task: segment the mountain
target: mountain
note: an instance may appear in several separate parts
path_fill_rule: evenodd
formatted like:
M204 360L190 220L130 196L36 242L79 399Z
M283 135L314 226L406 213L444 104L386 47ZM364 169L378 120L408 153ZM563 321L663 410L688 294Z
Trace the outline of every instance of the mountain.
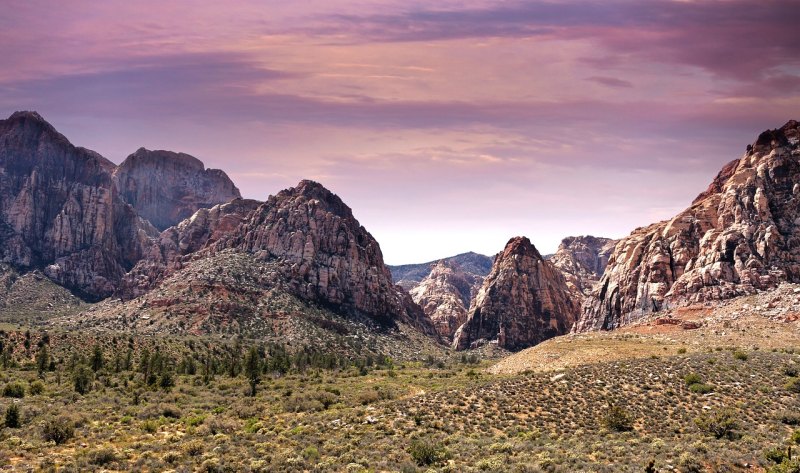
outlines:
M115 165L93 151L74 146L39 115L34 112L17 112L5 120L0 120L0 249L3 261L21 269L43 268L49 278L89 299L97 300L109 296L124 275L142 256L149 237L158 233L151 224L138 216L134 208L124 201L115 189L112 176Z
M576 331L611 329L636 321L650 314L671 307L725 299L773 288L783 281L800 282L800 123L791 120L781 128L762 132L741 158L726 165L703 193L694 200L690 207L669 220L638 229L618 242L609 260L604 276L584 305L582 315L575 327Z
M204 164L196 158L187 154L160 150L151 152L143 147L127 157L114 171L113 175L117 188L123 199L134 207L140 216L144 217L160 230L173 226L192 215L201 208L206 208L241 197L239 190L222 170L214 169L205 169Z
M22 270L41 269L50 279L89 300L101 300L115 292L124 276L144 255L160 227L176 223L201 208L227 201L239 196L239 191L221 170L205 170L201 161L184 154L139 149L118 167L95 152L74 146L36 112L15 112L8 120L0 120L0 237L2 261Z
M125 278L117 295L128 304L119 309L135 319L146 313L148 324L168 324L179 322L200 332L215 330L213 321L201 324L200 318L215 317L227 323L250 321L255 324L286 314L283 305L279 307L269 301L292 299L301 304L312 304L337 314L367 319L378 326L392 327L400 321L438 339L430 320L407 293L393 283L377 242L355 219L350 208L337 196L318 183L304 180L295 187L280 192L263 203L240 199L208 209L201 209L189 219L164 231L153 243L147 254ZM155 311L171 320L155 320Z
M522 349L558 335L568 333L579 314L579 302L573 299L564 277L553 265L545 260L526 237L515 237L508 242L503 252L497 256L467 316L467 320L455 333L453 347L460 350L476 347L496 340L499 347L511 350Z
M467 274L484 277L488 274L492 266L493 258L472 252L469 252L425 263L389 266L394 281L406 289L410 290L430 274L433 267L440 262L457 265L461 271Z
M555 254L545 258L564 274L568 286L575 291L577 297L589 294L602 275L616 243L616 240L591 236L564 237Z
M466 321L468 309L474 296L482 284L484 277L463 271L459 265L452 259L448 260L441 260L435 263L427 276L414 287L410 292L412 299L421 306L426 315L431 319L439 335L444 339L450 341L458 328Z

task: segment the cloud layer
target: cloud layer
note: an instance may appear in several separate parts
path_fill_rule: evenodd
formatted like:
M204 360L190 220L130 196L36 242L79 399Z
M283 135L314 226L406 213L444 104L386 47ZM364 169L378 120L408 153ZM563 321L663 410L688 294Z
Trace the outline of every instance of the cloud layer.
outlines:
M414 262L470 250L493 253L512 235L527 234L545 253L553 250L562 236L584 232L617 237L685 207L724 163L738 156L761 130L780 126L800 111L800 8L791 0L513 1L431 2L388 0L377 1L237 2L235 7L215 1L165 5L154 1L66 2L9 0L0 21L0 112L35 108L77 144L93 148L117 163L140 146L185 151L229 172L248 197L263 198L304 178L316 178L344 197L365 226L378 238L390 263Z

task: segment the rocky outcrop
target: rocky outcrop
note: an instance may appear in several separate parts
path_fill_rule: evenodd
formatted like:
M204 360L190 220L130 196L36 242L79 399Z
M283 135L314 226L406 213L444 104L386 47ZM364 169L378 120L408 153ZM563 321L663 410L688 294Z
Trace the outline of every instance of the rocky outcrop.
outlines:
M113 174L116 185L124 200L131 204L139 214L161 230L171 227L188 218L201 208L207 208L241 197L239 190L222 170L214 169L205 169L204 164L196 158L187 154L160 150L154 151L141 148L128 157L115 169Z
M74 146L35 112L16 112L9 119L0 121L0 249L3 261L19 268L43 268L46 275L56 282L77 292L90 299L101 299L111 294L122 277L141 257L148 243L148 238L158 233L148 222L138 217L134 209L119 196L114 187L112 176L114 165L97 153Z
M570 289L575 293L578 298L589 294L603 273L616 243L616 240L591 236L564 237L555 254L548 259L553 265L563 273Z
M157 285L166 277L183 268L185 264L195 258L195 254L207 246L234 232L262 203L256 200L236 199L231 202L215 206L209 209L200 209L194 215L175 226L167 229L151 242L150 246L144 256L129 273L125 275L115 295L125 301L143 295Z
M411 297L423 310L433 323L440 336L446 340L451 341L456 331L467 319L467 313L474 295L482 284L484 277L464 272L457 263L441 260L434 264L428 276L426 277L410 291Z
M409 291L415 287L424 279L429 276L433 268L440 262L458 267L461 272L471 278L479 278L481 281L490 272L494 258L473 252L469 252L458 255L424 263L389 266L395 284L397 284Z
M633 322L667 307L730 298L776 287L782 281L797 282L800 278L800 123L792 120L781 128L763 132L740 159L725 166L706 191L699 195L689 208L670 220L637 229L617 244L602 279L584 306L582 317L575 327L576 331L611 329Z
M476 347L495 340L500 347L511 350L519 350L536 344L549 338L569 332L579 313L578 303L570 297L570 291L562 274L550 263L545 260L526 237L515 237L508 242L503 252L496 257L491 271L484 282L467 317L467 321L456 331L453 347L460 350Z

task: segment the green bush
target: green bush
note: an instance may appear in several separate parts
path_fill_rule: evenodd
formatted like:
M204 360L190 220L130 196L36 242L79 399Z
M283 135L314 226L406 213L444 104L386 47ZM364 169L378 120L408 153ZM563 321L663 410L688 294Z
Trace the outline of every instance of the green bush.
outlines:
M738 360L745 361L747 361L748 357L747 353L741 350L735 350L733 353L733 357Z
M690 373L684 376L684 380L687 386L689 386L702 383L702 379L698 374L694 373Z
M7 407L5 415L5 426L8 428L18 428L21 426L20 419L19 407L15 404L12 403Z
M32 382L29 387L29 391L31 395L39 395L43 393L45 389L45 386L43 382L39 380Z
M15 381L5 385L3 391L3 396L13 398L23 398L25 395L25 386L21 382Z
M703 414L695 419L695 423L701 431L713 436L718 439L727 438L731 439L734 438L736 429L738 428L738 424L735 413L730 409L716 409Z
M45 421L42 427L42 436L45 441L52 441L59 445L64 443L74 436L74 423L71 419L63 417L53 417Z
M713 392L714 389L712 385L701 383L696 383L689 386L689 390L694 393L701 394L707 394Z
M91 385L93 378L93 373L87 365L79 365L74 368L73 377L74 387L75 391L82 395L88 393L91 389Z
M426 439L420 439L412 441L409 452L415 462L421 466L426 466L436 464L445 461L449 456L449 454L442 444Z
M790 391L796 393L800 393L800 378L792 378L785 384L785 388Z

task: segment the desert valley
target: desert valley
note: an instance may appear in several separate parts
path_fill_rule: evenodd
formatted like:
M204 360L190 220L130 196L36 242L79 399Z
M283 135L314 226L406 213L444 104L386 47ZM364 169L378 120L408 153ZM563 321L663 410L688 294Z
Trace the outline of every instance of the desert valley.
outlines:
M118 165L89 149L74 146L37 112L17 112L0 122L0 350L3 428L0 432L0 468L16 471L517 471L521 472L800 471L794 450L800 442L800 125L796 120L758 134L681 213L618 238L566 236L554 254L544 256L536 249L536 235L514 236L492 256L468 253L420 264L386 266L379 243L356 219L357 212L321 183L306 179L261 201L245 199L224 170L210 169L189 154L140 148Z

